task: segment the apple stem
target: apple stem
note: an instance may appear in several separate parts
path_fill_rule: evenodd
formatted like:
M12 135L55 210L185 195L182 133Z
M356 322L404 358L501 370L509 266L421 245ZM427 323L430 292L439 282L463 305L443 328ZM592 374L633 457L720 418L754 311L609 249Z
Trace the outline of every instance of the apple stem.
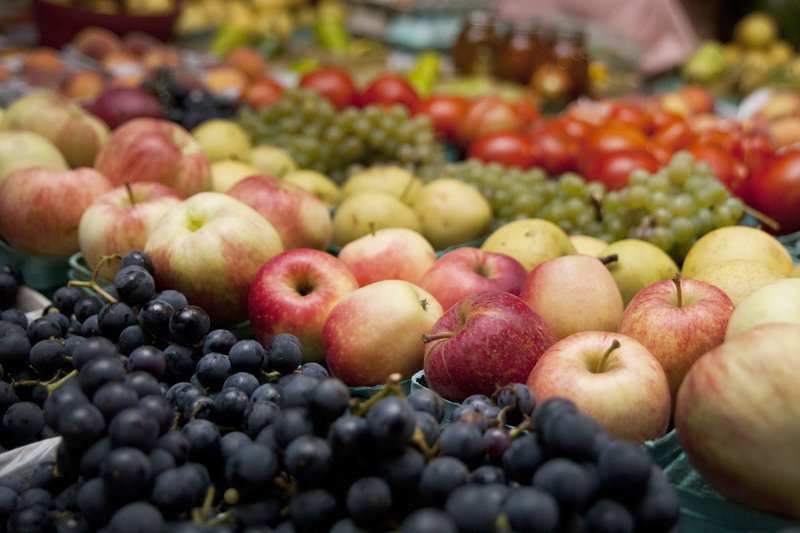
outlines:
M673 275L672 280L676 288L677 298L677 307L680 308L682 307L682 293L680 272L677 272Z
M368 224L369 230L371 236L375 236L376 230L376 226L374 221L370 221Z
M129 181L124 181L124 185L126 189L131 206L135 205L136 201L132 190L132 187Z
M612 343L603 355L596 368L594 373L601 373L610 355L614 350L618 349L621 345L618 339L613 339Z
M406 194L411 191L411 186L413 185L415 178L414 176L410 176L406 183L402 192L400 198L404 203L408 203L408 199L406 198Z
M425 344L438 340L453 338L453 333L448 331L449 332L442 332L434 334L422 334L422 342Z
M593 191L590 196L591 203L594 211L596 222L603 222L603 214L602 201L603 193L598 191Z
M610 255L597 258L605 265L607 265L614 262L618 261L618 254L610 254Z

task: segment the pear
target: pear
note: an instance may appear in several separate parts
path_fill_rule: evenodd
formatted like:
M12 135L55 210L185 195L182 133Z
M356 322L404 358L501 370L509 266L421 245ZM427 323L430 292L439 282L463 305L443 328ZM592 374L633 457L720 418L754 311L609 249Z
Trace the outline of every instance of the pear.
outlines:
M575 254L576 250L566 233L558 225L543 219L521 219L503 225L493 232L484 242L481 247L482 250L507 254L516 259L529 271L544 261L565 255Z
M212 164L217 161L231 159L246 161L249 157L251 146L250 140L247 134L241 126L233 120L217 118L204 121L191 130L191 134L200 145Z
M784 278L784 275L777 272L769 266L756 261L735 259L725 262L711 265L696 274L693 278L716 286L725 292L730 298L737 307L741 301L756 290L765 285Z
M279 178L283 177L286 173L296 169L297 165L291 155L285 150L279 147L267 144L262 144L251 148L247 160L258 169L260 173Z
M414 211L396 197L383 192L367 191L346 198L338 207L333 218L333 227L332 242L338 246L342 246L358 238L382 228L395 227L402 227L421 232L421 225Z
M223 159L213 162L210 167L212 185L211 188L214 192L226 192L238 182L250 176L260 174L259 170L251 164L237 159Z
M597 257L600 253L608 244L607 242L595 237L584 235L570 235L569 238L575 248L576 253L589 255Z
M422 181L409 171L400 167L388 166L373 166L360 172L350 175L342 185L343 199L364 191L375 191L387 193L400 199L405 203L411 205L422 187Z
M647 241L631 238L613 242L601 251L598 257L605 258L616 256L616 259L607 263L607 267L617 283L626 306L636 293L647 286L658 281L671 278L679 269L674 260L659 247Z
M34 132L17 130L19 131L0 131L0 183L14 170L28 167L37 166L58 170L68 170L69 166L61 153L55 145L46 138Z
M341 196L339 185L326 175L316 171L308 169L298 169L287 172L283 177L282 180L293 184L313 194L319 198L330 208L336 206L340 202Z
M793 279L786 278L763 286L745 298L736 308L730 318L726 332L726 340L742 332L761 324L779 322L800 324L800 284Z
M735 259L757 261L765 264L783 276L788 276L794 267L793 259L786 248L773 236L760 229L746 226L729 226L716 229L702 236L689 250L683 262L681 274L685 278L694 278L696 274L712 265Z
M417 194L412 206L422 226L422 234L436 249L441 250L453 245L474 241L488 232L492 221L492 213L490 204L477 188L460 180L448 178L439 178L426 183Z

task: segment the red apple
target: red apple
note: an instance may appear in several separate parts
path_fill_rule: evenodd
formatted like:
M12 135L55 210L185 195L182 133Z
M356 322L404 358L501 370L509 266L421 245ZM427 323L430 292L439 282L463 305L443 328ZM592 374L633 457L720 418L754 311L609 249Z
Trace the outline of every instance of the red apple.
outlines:
M389 279L398 279L418 283L423 274L437 261L435 251L430 243L418 232L405 228L383 228L354 240L343 246L338 254L338 258L354 275L360 286L364 286L374 282Z
M425 347L421 339L423 334L427 333L442 314L442 308L432 295L410 282L399 280L384 280L359 288L342 299L331 311L323 327L323 343L326 361L330 372L350 386L373 386L385 383L390 374L400 373L403 378L409 378L422 368Z
M154 266L156 282L162 289L175 289L184 293L191 304L198 305L207 311L214 323L221 324L234 324L247 318L247 303L250 285L263 264L283 250L279 235L267 221L250 207L223 193L206 192L196 194L187 199L163 216L148 237L144 250L150 257Z
M0 235L13 247L21 251L36 254L67 256L79 251L78 226L82 215L95 199L112 188L107 177L92 168L81 168L70 170L57 170L41 167L29 167L12 172L0 184Z
M112 189L96 199L82 215L78 229L79 246L89 267L93 271L100 264L102 257L114 254L123 255L130 251L143 249L150 233L164 214L177 206L183 200L177 193L165 185L155 182L137 182ZM104 263L98 274L107 279L112 279L118 270L119 263L114 261Z
M691 366L701 356L724 341L728 322L735 308L733 302L721 289L703 281L688 279L681 280L677 275L673 280L663 280L646 287L636 294L626 308L619 325L618 331L639 341L653 354L663 367L668 379L673 401L676 397L680 384Z
M581 331L616 331L624 309L623 299L617 284L605 265L598 259L592 256L579 254L562 256L540 263L528 275L519 295L535 311L540 314L552 329L558 340Z
M285 249L298 248L309 248L325 250L330 243L332 232L332 224L329 210L322 200L305 190L291 183L285 182L270 176L259 175L246 178L238 182L227 191L229 195L252 207L274 226L281 237Z
M304 361L323 361L322 333L325 321L333 308L342 298L358 288L358 282L345 265L335 257L323 251L305 248L296 248L284 252L267 261L257 274L250 288L248 308L250 322L257 339L266 346L275 334L292 333L301 340Z
M500 291L518 295L528 272L517 260L505 254L485 251L475 247L460 247L446 253L437 259L435 263L419 280L419 285L435 296L445 310L467 296L487 291Z
M468 296L449 308L424 337L425 345L424 367L426 379L430 387L448 400L458 402L473 394L491 395L497 388L515 382L524 382L541 355L556 341L553 333L541 317L533 311L518 297L506 292L496 291L488 291Z
M211 177L209 160L191 134L178 124L166 120L149 118L137 118L127 122L115 130L109 140L97 156L95 168L107 176L114 185L121 185L125 182L154 181L162 183L170 187L180 194L187 197L196 193L209 190L211 186Z
M727 498L759 509L800 520L800 460L800 402L798 396L800 369L800 325L785 323L762 324L739 334L703 355L688 371L678 393L675 414L675 425L682 447L690 461L712 488Z
M652 354L638 341L618 333L594 331L587 331L574 334L557 342L543 354L527 379L527 384L540 402L551 397L559 396L569 398L585 413L599 422L613 437L639 442L655 439L665 434L671 415L671 400L668 382L662 367Z

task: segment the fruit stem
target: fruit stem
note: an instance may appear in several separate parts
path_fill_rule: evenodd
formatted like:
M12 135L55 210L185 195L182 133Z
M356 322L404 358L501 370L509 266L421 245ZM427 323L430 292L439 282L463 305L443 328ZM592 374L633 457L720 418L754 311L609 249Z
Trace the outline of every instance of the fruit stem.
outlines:
M453 333L448 331L446 332L442 332L434 334L422 334L422 342L425 344L438 340L453 338Z
M435 458L438 454L438 441L432 446L428 445L423 433L419 426L415 426L414 431L410 440L420 451L426 459L429 461Z
M402 202L408 204L411 199L405 197L410 192L411 188L414 183L415 177L410 175L400 196Z
M613 339L612 343L603 355L598 364L595 370L595 373L601 373L604 368L609 356L614 350L618 349L621 345L618 339Z
M78 371L79 370L75 369L70 372L58 380L54 382L47 384L46 388L48 392L48 395L52 393L59 388L70 379L78 375Z
M526 431L533 428L533 423L531 417L525 414L523 421L515 427L511 428L509 431L509 435L511 439L515 438Z
M126 189L129 201L132 207L136 203L134 195L132 189L132 187L129 181L124 181L124 185Z
M369 232L371 236L375 236L376 232L376 225L374 221L370 221L368 224L369 230Z
M682 307L682 292L680 276L680 272L677 272L673 275L672 280L676 288L677 298L677 307L680 308Z
M780 228L780 224L778 221L762 212L746 204L743 204L743 209L745 213L749 214L754 217L758 221L766 225L775 231L778 231Z
M594 211L595 217L596 222L602 222L603 218L602 199L603 193L598 191L594 191L590 196L591 203Z
M71 280L68 282L68 286L81 287L88 288L96 292L108 301L112 303L118 300L106 291L94 280L88 281Z
M607 265L614 262L618 261L618 254L610 254L610 255L597 258L605 265Z
M362 401L355 400L354 404L356 408L353 416L362 416L377 402L392 393L401 398L406 397L400 385L402 378L401 374L394 372L387 379L386 385L382 389L372 396Z
M202 506L202 507L192 509L192 521L196 523L205 523L207 517L212 505L215 494L215 488L213 484L208 487Z

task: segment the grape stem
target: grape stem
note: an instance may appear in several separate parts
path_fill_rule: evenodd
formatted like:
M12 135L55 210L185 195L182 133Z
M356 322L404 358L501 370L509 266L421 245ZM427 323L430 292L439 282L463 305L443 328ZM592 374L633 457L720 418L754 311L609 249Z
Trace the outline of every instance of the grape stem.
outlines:
M610 355L614 350L618 349L621 345L618 339L614 339L609 347L605 352L595 368L595 373L601 373L605 367L607 361Z
M746 204L743 204L743 209L745 213L749 214L755 218L755 219L771 228L772 230L777 231L780 229L780 224L778 221L762 212Z
M117 254L112 254L107 256L103 256L97 266L93 271L91 279L87 281L70 280L67 286L71 286L88 288L99 294L109 302L113 303L118 301L116 298L103 289L101 285L97 281L100 269L107 263L109 263L113 260L118 260L122 258Z
M212 483L208 488L201 508L193 508L191 515L192 515L192 521L196 523L204 523L212 506L213 501L215 494L215 488Z
M402 378L401 374L397 373L392 373L387 379L386 385L379 391L368 399L361 401L355 399L355 409L354 416L363 416L375 403L393 393L401 399L405 397L404 391L400 385Z
M524 432L530 429L533 429L533 423L531 418L529 415L525 414L522 422L509 430L509 435L512 440Z
M682 307L682 292L680 276L680 272L676 272L672 277L672 281L674 284L676 289L677 305L678 309Z
M429 461L433 459L438 455L439 447L439 440L432 446L428 445L423 433L419 426L415 426L414 431L410 440L412 444L419 448L424 457Z

